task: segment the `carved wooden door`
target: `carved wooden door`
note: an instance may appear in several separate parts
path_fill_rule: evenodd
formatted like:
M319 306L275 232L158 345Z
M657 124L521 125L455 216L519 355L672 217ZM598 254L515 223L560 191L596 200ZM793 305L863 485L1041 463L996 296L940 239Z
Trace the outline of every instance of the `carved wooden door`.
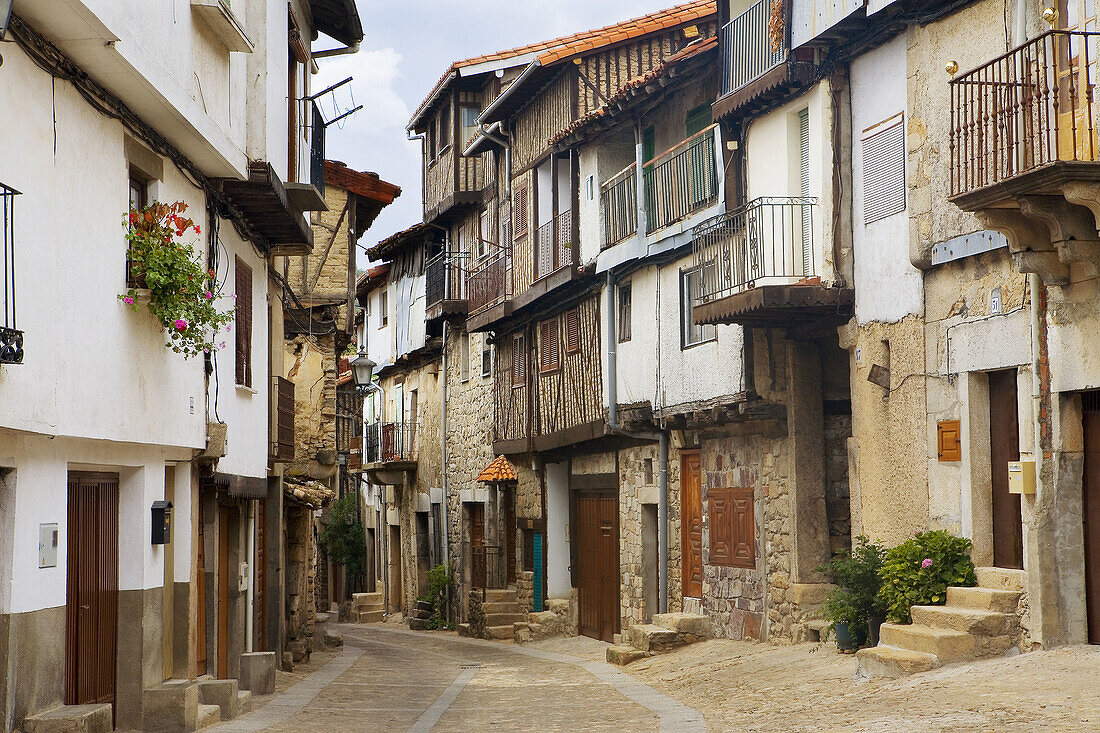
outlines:
M700 453L696 451L686 451L681 454L681 523L682 561L682 591L684 597L702 598L702 515Z

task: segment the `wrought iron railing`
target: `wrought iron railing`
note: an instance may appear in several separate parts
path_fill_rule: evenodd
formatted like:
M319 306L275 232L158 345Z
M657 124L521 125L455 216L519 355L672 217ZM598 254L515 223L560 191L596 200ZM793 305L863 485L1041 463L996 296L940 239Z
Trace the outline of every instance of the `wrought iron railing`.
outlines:
M698 210L714 204L717 200L717 166L715 158L715 134L718 126L712 125L650 161L644 168L644 191L647 216L647 233L652 233L684 218Z
M601 185L601 209L603 217L603 239L601 249L606 249L636 234L637 230L637 187L636 164L633 163Z
M784 61L787 56L786 32L782 25L782 18L773 21L773 12L782 13L783 4L774 4L769 0L760 0L720 29L722 69L722 96L731 93L747 85ZM776 28L775 34L770 31L772 27Z
M444 251L428 260L425 266L426 274L426 304L428 308L445 300L466 300L466 281L464 264L466 260L466 254Z
M15 227L14 210L15 198L21 192L0 183L0 241L3 247L3 315L0 324L0 363L15 364L22 363L24 356L23 342L24 338L23 332L18 329L16 307Z
M1057 161L1096 161L1100 155L1094 112L1094 84L1097 49L1092 47L1100 33L1051 30L975 69L951 79L950 184L952 196L988 186Z
M502 563L502 548L496 545L471 546L471 585L474 590L481 590L483 599L485 589L500 589L505 587L505 575Z
M536 280L546 277L563 268L573 264L572 247L572 213L570 209L559 213L556 219L547 221L536 230L535 243L535 269L534 276ZM554 234L556 228L557 245L555 247Z
M473 267L468 277L467 287L469 312L473 315L505 301L511 296L511 249L498 249L490 254L487 258Z
M416 423L384 423L377 422L366 425L362 460L366 463L416 461L416 444L418 429Z
M794 282L815 276L816 270L814 252L814 209L818 199L811 197L768 197L756 199L737 209L702 223L693 230L694 261L701 273L700 293L695 294L696 302L706 303L771 281L777 284Z

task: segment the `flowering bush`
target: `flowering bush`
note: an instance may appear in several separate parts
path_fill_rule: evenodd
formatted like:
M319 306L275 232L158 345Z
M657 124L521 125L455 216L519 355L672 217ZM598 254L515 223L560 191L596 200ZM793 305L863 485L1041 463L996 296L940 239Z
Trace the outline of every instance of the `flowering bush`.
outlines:
M148 309L169 335L166 346L187 357L215 349L214 336L220 327L227 326L233 319L233 312L219 312L214 305L214 299L220 291L213 270L208 271L202 266L193 246L179 240L188 232L201 233L200 227L183 215L188 207L182 202L167 204L155 202L148 206L130 211L124 222L128 226L129 257L132 281L143 285L149 292ZM131 288L117 297L135 311L139 310L135 288Z
M871 618L881 619L884 614L883 602L880 596L881 583L880 572L886 551L879 545L871 542L865 537L859 535L852 550L837 555L828 563L818 568L818 572L827 573L836 587L831 591L823 608L823 615L833 629L840 623L847 624L851 633L859 641L866 635L868 623Z
M974 586L977 582L973 563L969 555L971 541L943 531L918 533L900 545L886 551L885 559L879 573L883 581L880 596L886 607L888 620L897 623L911 623L910 608L914 605L943 605L946 601L946 589L950 586Z

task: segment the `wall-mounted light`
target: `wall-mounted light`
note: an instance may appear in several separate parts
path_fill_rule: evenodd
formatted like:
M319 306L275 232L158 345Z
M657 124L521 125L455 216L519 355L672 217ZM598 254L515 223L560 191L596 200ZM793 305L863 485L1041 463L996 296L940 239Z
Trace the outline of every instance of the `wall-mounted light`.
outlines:
M1058 13L1056 9L1052 7L1045 7L1040 17L1053 29L1058 19Z
M954 76L958 72L959 68L957 61L953 60L949 60L945 66L945 70L949 75Z
M365 353L361 353L358 357L349 363L353 372L353 377L358 388L364 389L370 385L372 381L374 370L377 364L368 357Z

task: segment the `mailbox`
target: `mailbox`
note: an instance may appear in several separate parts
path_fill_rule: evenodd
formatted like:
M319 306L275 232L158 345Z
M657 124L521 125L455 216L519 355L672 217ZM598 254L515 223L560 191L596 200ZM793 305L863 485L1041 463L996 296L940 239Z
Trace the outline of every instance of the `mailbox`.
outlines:
M171 501L159 500L153 502L152 509L152 521L151 544L156 545L168 544L171 539L171 515L172 505Z
M1032 495L1036 494L1035 462L1031 461L1015 461L1008 463L1009 490L1010 494Z

